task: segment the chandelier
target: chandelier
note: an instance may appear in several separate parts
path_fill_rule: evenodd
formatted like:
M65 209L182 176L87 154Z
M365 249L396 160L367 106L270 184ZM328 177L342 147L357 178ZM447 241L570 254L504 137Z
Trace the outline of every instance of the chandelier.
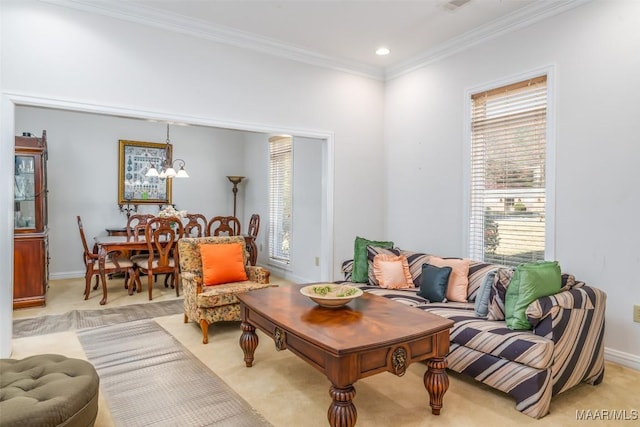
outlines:
M167 123L167 134L165 150L164 161L160 173L153 163L151 167L144 176L150 177L169 178L188 178L189 176L184 168L185 165L185 161L181 159L172 160L169 132L169 123ZM180 166L178 172L176 172L174 165Z

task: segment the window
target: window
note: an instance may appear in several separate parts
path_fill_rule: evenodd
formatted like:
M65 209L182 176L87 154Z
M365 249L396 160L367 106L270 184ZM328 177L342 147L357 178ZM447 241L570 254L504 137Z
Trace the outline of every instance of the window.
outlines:
M500 264L514 266L524 262L543 260L545 255L547 193L546 189L547 75L471 95L471 144L469 249L471 258Z
M291 224L292 212L292 138L278 136L269 139L270 152L269 169L270 188L269 199L270 208L269 225L269 255L271 260L288 264L290 260Z

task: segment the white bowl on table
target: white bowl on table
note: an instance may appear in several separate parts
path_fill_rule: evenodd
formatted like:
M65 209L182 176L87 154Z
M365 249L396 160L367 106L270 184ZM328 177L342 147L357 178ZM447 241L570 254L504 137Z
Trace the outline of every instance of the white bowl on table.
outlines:
M306 296L322 307L333 308L342 307L354 299L360 297L363 293L362 289L349 285L342 285L330 283L319 283L317 284L309 285L300 289L301 294Z

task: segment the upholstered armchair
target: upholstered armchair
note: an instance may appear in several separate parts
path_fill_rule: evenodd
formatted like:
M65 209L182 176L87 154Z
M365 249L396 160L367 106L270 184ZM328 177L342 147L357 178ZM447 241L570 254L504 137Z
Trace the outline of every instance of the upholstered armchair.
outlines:
M208 328L211 323L222 321L241 321L239 301L236 297L237 294L271 286L269 282L269 271L261 267L248 265L248 256L244 238L240 236L212 236L210 237L184 238L178 241L179 264L184 296L184 322L194 321L199 323L203 334L203 344L208 344ZM248 280L236 281L208 286L204 284L203 259L200 248L200 244L217 245L241 244L241 249L242 264ZM208 265L207 270L216 269L216 267ZM222 269L227 270L229 265L223 265Z

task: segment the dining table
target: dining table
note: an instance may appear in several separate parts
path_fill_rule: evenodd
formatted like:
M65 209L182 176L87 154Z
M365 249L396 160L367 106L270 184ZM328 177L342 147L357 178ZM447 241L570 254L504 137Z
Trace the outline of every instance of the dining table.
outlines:
M105 270L105 264L108 254L115 252L126 253L136 250L147 250L148 248L147 243L144 236L139 236L138 239L128 238L127 236L117 235L113 235L109 236L100 236L94 237L94 241L98 255L100 279L102 283L103 296L100 302L100 306L106 304L107 300L107 286ZM135 285L130 283L130 287Z

